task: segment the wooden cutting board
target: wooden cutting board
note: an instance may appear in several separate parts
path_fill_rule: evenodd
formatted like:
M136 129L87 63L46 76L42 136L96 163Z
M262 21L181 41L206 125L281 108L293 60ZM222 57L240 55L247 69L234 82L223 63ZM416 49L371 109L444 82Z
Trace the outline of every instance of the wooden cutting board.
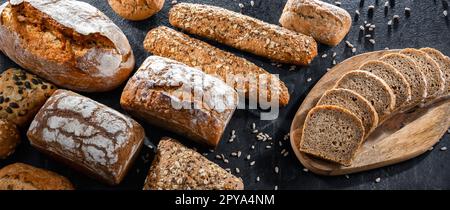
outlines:
M387 120L374 131L363 144L357 153L353 161L351 166L347 167L319 159L298 151L298 144L301 138L304 121L310 109L314 107L320 98L325 92L333 87L337 81L346 73L357 68L367 61L377 59L388 53L397 52L399 50L384 50L357 55L344 61L332 68L329 72L325 74L310 92L303 102L296 114L292 123L290 134L291 145L297 157L303 165L311 171L318 174L325 175L341 175L364 171L398 163L413 158L426 152L441 139L450 126L450 98L440 98L419 108L413 109L405 113L399 113L395 114Z

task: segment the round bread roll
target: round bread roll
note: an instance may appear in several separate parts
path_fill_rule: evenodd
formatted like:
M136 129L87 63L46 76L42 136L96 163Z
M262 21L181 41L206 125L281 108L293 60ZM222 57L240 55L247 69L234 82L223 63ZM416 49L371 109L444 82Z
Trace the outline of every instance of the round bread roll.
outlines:
M164 4L165 0L108 0L109 4L116 13L125 19L137 21L146 19L150 17L161 10Z
M4 159L6 158L14 152L16 147L20 142L20 138L19 133L15 125L12 123L4 119L0 119L0 159Z

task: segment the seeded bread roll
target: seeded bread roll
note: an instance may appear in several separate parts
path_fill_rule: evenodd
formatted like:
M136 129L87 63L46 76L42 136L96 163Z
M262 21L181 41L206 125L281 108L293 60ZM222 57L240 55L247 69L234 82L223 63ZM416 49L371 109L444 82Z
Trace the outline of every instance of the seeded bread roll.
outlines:
M156 56L150 56L144 61L142 65L135 74L128 82L122 94L120 103L122 107L134 116L142 118L152 124L186 136L193 140L206 145L215 147L217 146L226 127L233 114L238 102L237 93L233 88L215 77L208 75L201 71L176 61Z
M272 99L271 95L274 94L278 99L281 106L287 105L289 101L289 93L287 88L281 80L268 72L243 58L236 56L233 54L223 51L204 42L190 37L182 33L164 26L160 26L150 31L147 35L144 41L144 48L152 54L176 60L186 64L192 67L196 67L208 74L223 80L229 84L233 81L233 77L237 78L242 77L242 80L238 80L234 85L235 90L239 93L256 102L258 102L258 98L264 98L263 100L259 100L259 102L266 101L270 102ZM253 85L248 85L252 83L240 84L245 79L256 82ZM261 83L265 88L259 85Z
M20 136L16 126L12 123L4 119L0 119L0 159L5 159L15 151L15 149L20 142Z
M438 65L432 58L422 51L410 48L406 48L408 49L401 50L400 53L408 56L413 59L416 63L419 69L423 72L425 77L427 81L427 94L428 92L427 98L433 98L437 97L442 94L445 88L445 82L444 75L440 69Z
M319 42L333 46L339 44L349 31L352 23L352 19L349 13L345 10L337 6L317 0L288 0L279 21L282 26L288 29L296 31L303 34L310 35Z
M317 106L310 110L306 118L299 147L299 150L308 154L347 166L351 165L352 160L363 141L364 133L364 128L360 119L355 115L346 109L336 106Z
M393 91L395 95L395 99L396 103L395 109L399 108L409 102L411 98L411 88L404 76L400 73L391 65L381 61L370 61L363 64L359 69L361 70L370 72L377 76L386 82Z
M117 14L126 19L135 21L142 20L146 19L150 17L161 10L164 4L165 0L108 0L108 2L111 7Z
M0 74L0 119L6 119L14 123L20 127L24 127L29 124L35 115L48 98L51 96L56 89L55 86L42 80L36 76L25 72L24 70L11 68Z
M367 136L378 126L378 115L374 107L364 97L357 93L351 90L345 89L333 89L327 91L321 98L317 104L318 106L323 105L332 105L341 107L348 110L358 117L362 122L364 127L365 135L363 136Z
M317 54L317 44L313 38L278 26L266 23L257 19L218 7L206 5L185 3L181 3L172 7L169 16L170 23L174 26L183 29L189 33L208 38L235 48L280 62L301 65L308 65Z
M44 79L62 87L79 91L96 92L112 90L126 80L134 67L134 56L127 39L119 27L114 24L109 18L96 8L87 3L74 0L11 0L0 6L0 50L12 60L24 68Z
M445 95L450 95L450 58L444 55L439 51L435 49L431 48L423 48L420 50L428 54L439 66L444 75L446 81L445 82L445 89L443 93Z
M159 143L157 153L153 161L147 177L145 181L143 189L146 190L243 190L244 186L241 179L236 177L195 151L186 147L173 139L165 137Z
M391 112L395 106L395 97L394 93L390 87L381 79L375 75L369 72L365 71L356 70L348 73L343 76L336 84L335 88L341 88L353 90L368 100L374 107L378 114L379 122L383 121Z
M427 96L427 83L424 74L418 68L416 64L412 59L407 56L397 53L392 53L384 56L380 58L380 60L391 65L397 69L405 78L411 86L411 99L408 105L412 106L417 104L424 100Z
M16 163L3 167L0 171L0 190L74 190L72 183L66 178L56 173L21 163Z
M125 176L128 170L138 153L142 145L144 137L144 129L136 122L132 119L108 107L93 100L70 91L64 90L57 90L48 100L33 120L28 131L27 135L32 146L80 171L111 185L119 184Z

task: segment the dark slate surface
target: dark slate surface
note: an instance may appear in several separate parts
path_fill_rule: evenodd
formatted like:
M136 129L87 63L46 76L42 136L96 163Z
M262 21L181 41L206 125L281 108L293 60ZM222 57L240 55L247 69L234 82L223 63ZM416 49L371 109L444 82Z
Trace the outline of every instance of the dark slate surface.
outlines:
M344 42L333 48L321 45L319 49L319 55L308 68L302 67L295 71L288 71L289 65L275 66L268 60L232 49L210 41L214 45L242 56L273 73L280 74L281 79L286 82L291 94L290 104L281 110L279 118L273 121L260 121L258 110L238 110L231 121L216 153L209 153L207 157L225 168L232 168L234 174L243 178L246 189L274 189L275 184L281 189L450 189L450 152L445 152L438 149L444 146L450 147L450 134L446 134L434 150L418 157L400 164L344 177L325 177L303 172L303 168L293 154L288 141L283 141L283 136L289 132L290 123L297 109L308 92L332 64L331 52L337 52L337 63L352 56L351 50L345 46ZM357 47L356 54L388 48L425 47L435 47L450 56L450 26L449 19L443 16L444 4L439 0L430 0L396 1L388 12L384 12L384 1L366 0L361 7L358 0L342 2L342 7L348 10L353 17L357 9L361 12L361 16L355 20L350 33L346 38ZM122 184L116 187L109 187L78 173L40 153L31 147L23 134L23 142L13 156L0 162L0 166L19 161L55 171L66 176L80 189L141 189L154 154L146 147L141 153L142 157L148 156L149 161L144 161L141 157L137 160ZM142 43L147 31L158 25L169 25L167 15L171 0L167 0L163 11L148 20L140 22L132 22L124 20L113 13L105 1L89 0L97 7L111 18L126 34L134 50L137 66L150 54L144 51ZM250 0L182 0L178 2L191 2L212 4L236 11L261 19L270 23L277 24L286 0L254 0L254 7L250 7ZM123 112L118 105L122 87L112 92L86 95ZM191 146L198 146L190 143L186 139L142 122L151 141L156 145L162 135L174 137ZM254 134L250 133L251 125L255 121L258 129L272 136L274 145L272 149L266 149L267 142L256 142ZM372 46L360 31L359 27L366 20L377 25L374 34L376 44ZM0 53L0 71L16 65ZM387 21L396 14L400 16L399 24L391 28L387 28ZM226 164L214 158L216 154L224 153L231 163ZM236 130L237 138L234 143L227 143L232 128ZM368 4L377 6L372 17L368 16L367 11ZM244 157L250 153L253 160L257 163L252 167ZM243 154L240 158L231 157L230 152L241 150ZM404 7L411 7L411 17L405 17ZM282 157L279 152L285 148L291 153L286 157ZM281 169L278 175L274 172L275 164ZM382 178L380 184L373 181L378 177ZM254 181L258 175L262 178L260 182ZM238 3L242 3L246 6L241 10ZM321 59L321 55L325 53L330 56ZM240 168L240 173L236 174L234 168ZM198 148L201 152L209 151L204 148ZM282 147L277 143L282 140ZM254 144L255 150L249 149ZM313 81L307 82L308 77Z

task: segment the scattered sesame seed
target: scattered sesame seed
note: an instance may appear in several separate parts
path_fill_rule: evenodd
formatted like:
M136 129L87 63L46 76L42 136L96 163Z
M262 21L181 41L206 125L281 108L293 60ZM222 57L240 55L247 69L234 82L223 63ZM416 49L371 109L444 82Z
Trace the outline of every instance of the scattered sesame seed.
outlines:
M177 0L172 0L171 2L172 6L173 4L177 4L178 3Z
M443 147L439 149L442 151L446 151L447 149L447 147Z
M255 149L255 145L252 145L251 148L253 151Z
M289 154L289 152L287 150L283 155L283 157L287 157Z
M231 133L232 136L235 135L235 130L232 130Z
M246 160L250 160L251 156L250 154L246 156Z
M224 169L228 172L231 172L231 169L229 168Z
M239 2L239 7L242 8L244 8L244 4L240 3Z
M392 24L392 20L389 20L387 23L388 26L391 26Z
M445 10L444 9L443 14L446 18L448 16L448 12L449 11Z
M259 130L255 129L251 132L255 134L259 132L257 131Z
M337 54L336 52L333 52L332 57L335 58Z
M250 162L250 166L251 166L255 165L255 161L251 161L253 162Z
M431 151L435 148L433 146L429 148L428 151Z
M274 171L277 175L279 172L279 167L277 166L275 166Z
M219 155L216 155L215 158L220 160L221 159L223 158Z
M288 140L290 137L289 133L288 133L284 135L283 140ZM450 132L449 131L449 133L450 133Z
M369 5L368 8L368 13L369 15L373 14L375 7L374 5Z
M236 157L237 155L237 153L236 152L232 152L231 155L231 156Z
M280 141L278 141L280 147L284 146L282 145L284 144Z
M327 54L323 54L322 57L322 58L326 58L327 56Z
M252 129L253 131L256 127L256 124L254 123L252 123Z
M370 27L371 25L372 24L369 23L365 24L365 27Z
M303 168L303 171L307 173L308 171L309 173L309 169L305 168Z
M223 162L225 163L229 163L229 160L228 159L224 159Z
M242 154L241 151L238 151L237 155L238 159L241 155Z
M278 190L278 186L276 185L275 184L274 190Z
M240 173L240 169L238 168L235 169L236 173Z
M264 148L269 149L273 148L271 147L273 146L268 145Z
M405 7L405 14L406 16L410 16L411 12L411 9L409 7Z
M352 53L355 53L357 49L356 48L352 48Z
M375 182L378 183L381 181L381 178L379 177L375 179Z
M341 2L339 1L335 1L335 5L337 6L341 6Z
M256 182L259 182L260 181L260 177L258 175L256 178Z
M280 153L280 154L284 154L286 151L286 149L283 149Z
M364 31L365 30L364 26L361 25L360 28L361 31Z
M368 34L364 36L367 38L371 38L371 34Z
M311 82L312 80L312 78L310 76L308 79L307 77L307 82Z
M252 1L254 0L250 1L250 4L253 8L254 4L254 1Z
M383 48L386 50L387 50L391 49L388 47Z
M333 60L332 63L332 65L336 65L337 64L336 60Z
M394 15L393 17L394 23L398 23L400 19L401 18L397 15Z
M376 43L374 39L369 39L369 41L371 44L375 44Z
M326 70L328 73L331 69L332 68L327 68Z
M359 10L356 10L355 13L358 17L360 14Z
M296 66L294 65L290 66L289 72L290 71L292 71L296 70Z
M352 48L355 46L348 41L345 41L345 44L346 42L347 47Z
M346 174L345 177L347 179L351 178L350 177L350 176Z
M389 7L389 1L386 1L384 5L384 7Z

